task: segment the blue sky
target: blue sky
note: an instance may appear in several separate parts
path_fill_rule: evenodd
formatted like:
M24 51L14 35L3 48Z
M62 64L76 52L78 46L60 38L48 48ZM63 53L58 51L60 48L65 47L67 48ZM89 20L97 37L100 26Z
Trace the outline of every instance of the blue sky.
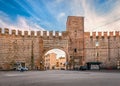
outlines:
M102 31L120 30L120 24L119 26L120 20L119 22L120 16L119 18L120 12L119 13L120 7L120 0L0 0L0 27L3 28L7 27L8 28L12 29L29 30L36 30L61 31L65 31L66 29L66 21L68 16L81 16L85 17L85 31Z

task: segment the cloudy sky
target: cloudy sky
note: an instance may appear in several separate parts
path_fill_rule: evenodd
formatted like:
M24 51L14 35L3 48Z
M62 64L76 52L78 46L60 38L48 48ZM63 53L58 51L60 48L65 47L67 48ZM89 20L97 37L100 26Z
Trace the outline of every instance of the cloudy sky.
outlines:
M85 17L85 31L109 31L120 30L120 10L120 0L0 0L0 27L3 28L7 27L8 28L12 29L31 30L45 30L52 31L50 30L57 31L65 31L66 29L66 21L68 16L81 16Z

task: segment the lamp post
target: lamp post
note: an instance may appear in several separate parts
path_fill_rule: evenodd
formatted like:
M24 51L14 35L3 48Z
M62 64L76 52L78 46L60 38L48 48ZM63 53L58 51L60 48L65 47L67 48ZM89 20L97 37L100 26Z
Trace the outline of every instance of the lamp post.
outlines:
M42 59L40 62L40 70L44 70L44 61Z
M42 70L42 61L40 61L40 70Z

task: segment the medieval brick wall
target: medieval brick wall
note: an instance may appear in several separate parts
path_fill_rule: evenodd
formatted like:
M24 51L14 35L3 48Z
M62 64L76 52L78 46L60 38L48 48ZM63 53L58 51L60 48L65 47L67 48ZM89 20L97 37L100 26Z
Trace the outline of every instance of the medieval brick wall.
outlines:
M87 62L92 62L97 61L102 62L102 63L101 67L106 68L112 67L115 68L117 67L117 61L120 61L120 36L119 32L92 32L92 34L89 33L91 32L84 32L84 19L83 17L79 17L71 16L73 17L68 17L67 27L67 31L61 32L61 34L60 36L58 31L55 32L55 35L54 36L52 31L48 32L50 34L47 34L47 31L44 31L42 36L40 31L37 31L37 35L36 36L34 31L31 31L31 33L29 36L28 31L24 31L24 35L23 36L21 31L18 31L16 35L16 30L12 30L12 32L13 33L9 34L9 29L5 29L3 30L6 32L2 33L2 29L0 27L0 69L12 69L12 68L13 63L22 62L24 62L26 66L30 69L40 68L44 68L44 54L51 49L57 48L62 50L65 51L68 65L71 63L75 63L74 62L70 62L71 60L75 61L77 66L83 65ZM72 58L69 57L73 56L72 57ZM74 65L76 64L71 64Z
M51 49L57 48L62 50L66 52L67 54L68 48L68 42L66 32L62 32L61 34L63 35L59 35L59 33L60 32L56 31L54 36L52 31L50 31L48 35L47 32L48 31L43 31L43 35L42 36L41 31L37 31L37 35L35 35L35 31L31 31L30 33L31 33L29 36L28 31L24 31L24 35L22 35L22 31L18 31L17 33L19 34L16 34L16 30L12 30L12 31L11 35L8 28L4 29L4 33L2 33L2 29L0 29L0 69L6 70L7 69L12 69L14 63L19 63L21 62L26 64L24 65L30 69L40 69L44 68L44 57L45 53Z
M85 35L85 39L84 37L85 45L85 58L86 62L91 62L89 61L95 62L93 61L97 62L96 61L102 62L102 67L105 68L110 68L108 67L116 68L117 66L117 62L120 58L119 55L120 41L120 37L119 32L115 32L114 36L113 33L114 32L108 32L110 33L105 32L104 31L102 36L102 32L98 32L98 36L96 33L97 32L93 32L91 36L90 33L91 32L86 32L84 33Z
M33 61L34 68L35 66L39 66L40 61L39 63L38 61L40 60L40 54L41 50L39 50L43 47L39 48L40 46L40 39L37 35L35 38L34 33L35 32L31 32L31 36L30 34L29 36L27 31L24 32L24 34L23 36L21 31L18 31L18 35L16 35L16 31L14 30L12 30L12 34L9 34L9 30L7 29L5 29L5 33L3 34L4 33L0 33L0 68L3 69L12 69L14 63L22 62L26 64L24 65L29 68L30 69L31 69L32 61L30 60L34 60ZM31 59L32 57L33 54L33 59ZM0 31L2 31L1 28Z

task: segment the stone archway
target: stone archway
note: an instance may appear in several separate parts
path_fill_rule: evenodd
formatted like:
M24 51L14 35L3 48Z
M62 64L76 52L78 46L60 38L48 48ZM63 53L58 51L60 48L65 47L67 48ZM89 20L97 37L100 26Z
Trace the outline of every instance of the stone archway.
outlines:
M67 64L69 59L69 55L68 51L63 48L58 48L54 47L56 48L49 48L44 51L42 56L42 60L41 60L43 64L41 65L44 66L40 68L44 68L45 62L44 58L45 60L45 57L44 57L47 52L54 49L58 49L64 52L65 53L66 61ZM66 65L66 69L68 69L68 65L66 64L65 67Z

